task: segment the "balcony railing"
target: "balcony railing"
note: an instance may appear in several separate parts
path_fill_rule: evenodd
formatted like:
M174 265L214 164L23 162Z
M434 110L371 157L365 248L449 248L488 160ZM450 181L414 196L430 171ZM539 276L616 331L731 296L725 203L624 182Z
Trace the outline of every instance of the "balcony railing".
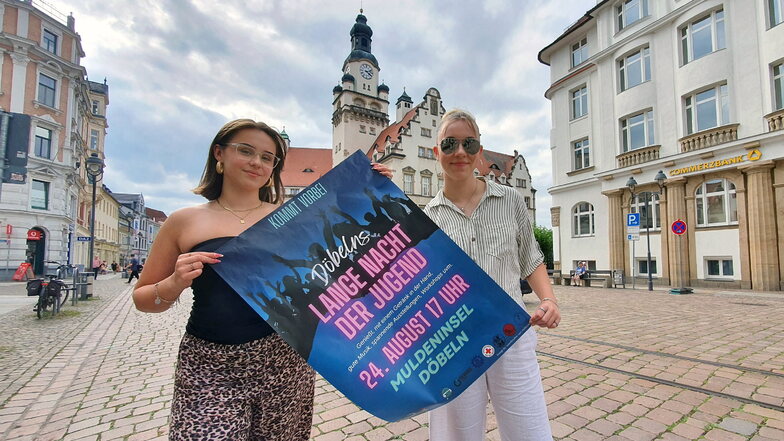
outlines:
M659 158L660 145L654 145L652 146L645 147L626 152L625 152L617 156L618 167L621 168L636 165L655 160Z
M768 126L770 132L784 129L784 109L776 111L764 116L767 120Z
M737 139L737 131L740 124L730 124L701 131L684 137L679 140L681 148L681 152L687 152L706 148L727 142L733 141Z

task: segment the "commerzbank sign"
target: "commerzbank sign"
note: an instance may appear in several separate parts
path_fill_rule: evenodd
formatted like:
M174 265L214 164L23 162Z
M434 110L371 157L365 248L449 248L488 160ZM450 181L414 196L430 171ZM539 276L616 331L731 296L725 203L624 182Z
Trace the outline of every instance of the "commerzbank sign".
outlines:
M752 162L760 159L762 155L760 151L755 148L745 154L729 158L716 160L674 169L669 172L670 176L674 176L717 168L718 168L750 161Z

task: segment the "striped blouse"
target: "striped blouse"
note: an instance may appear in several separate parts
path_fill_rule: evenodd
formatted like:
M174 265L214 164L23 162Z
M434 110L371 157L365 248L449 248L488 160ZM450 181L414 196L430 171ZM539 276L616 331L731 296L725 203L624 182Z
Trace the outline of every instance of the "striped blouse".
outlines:
M543 256L533 233L532 225L523 196L511 187L503 186L479 177L488 184L474 213L468 217L440 192L424 207L425 213L467 254L500 286L517 302L523 305L519 279L528 277L543 261Z

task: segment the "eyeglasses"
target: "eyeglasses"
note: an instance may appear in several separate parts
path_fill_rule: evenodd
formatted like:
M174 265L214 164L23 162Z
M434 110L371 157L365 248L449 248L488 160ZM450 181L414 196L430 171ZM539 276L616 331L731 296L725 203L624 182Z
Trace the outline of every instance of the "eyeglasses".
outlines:
M458 147L461 143L458 139L452 137L448 137L441 140L440 147L441 151L446 155L450 155L456 152ZM470 155L474 155L478 153L481 147L479 140L472 138L466 138L462 140L462 146L465 152Z
M280 158L269 152L264 151L260 153L252 146L242 143L229 143L225 144L220 144L226 147L234 147L237 153L243 158L249 161L253 159L257 155L258 155L262 164L271 168L273 168L280 162Z

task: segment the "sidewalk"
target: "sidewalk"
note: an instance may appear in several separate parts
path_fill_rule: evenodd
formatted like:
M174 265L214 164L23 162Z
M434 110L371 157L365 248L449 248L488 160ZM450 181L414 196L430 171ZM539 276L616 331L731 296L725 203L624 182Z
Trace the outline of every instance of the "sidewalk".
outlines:
M657 291L556 287L564 317L558 329L540 331L539 354L553 432L557 440L784 440L784 293L715 292L676 296ZM133 309L129 288L121 279L97 280L94 300L64 307L64 315L41 321L23 307L0 317L0 440L166 440L176 352L192 302L186 293L180 306L163 314L142 314ZM428 440L426 415L390 424L358 409L321 378L317 382L312 440L399 440ZM499 440L493 413L489 412L487 440Z

